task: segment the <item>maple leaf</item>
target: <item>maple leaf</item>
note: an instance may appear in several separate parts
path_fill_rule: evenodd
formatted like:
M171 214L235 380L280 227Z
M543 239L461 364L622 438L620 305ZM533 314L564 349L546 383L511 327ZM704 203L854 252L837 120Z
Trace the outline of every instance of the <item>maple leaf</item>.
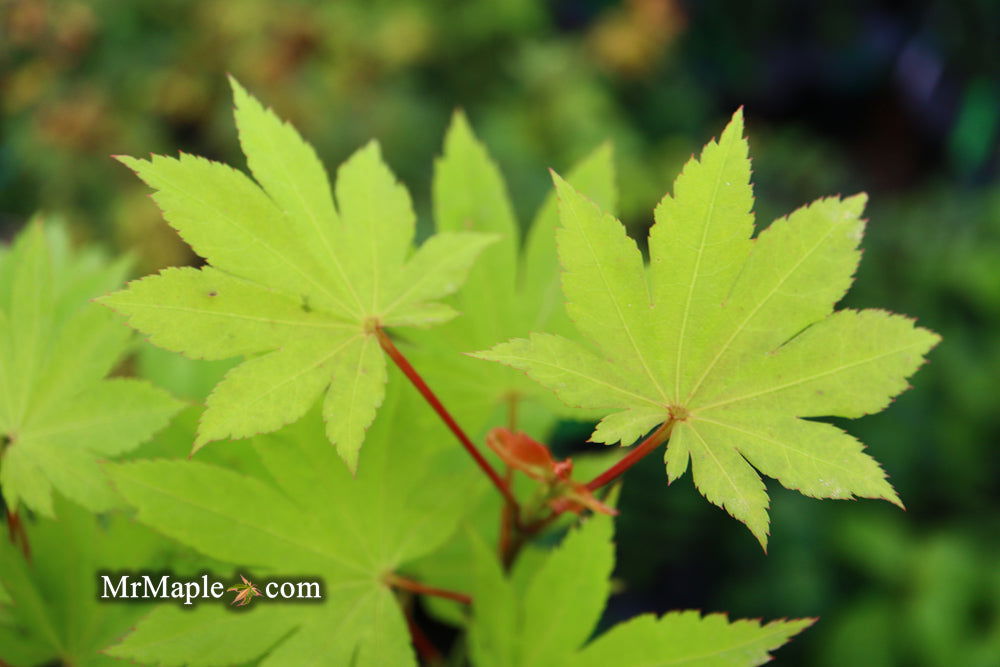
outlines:
M228 591L237 592L231 604L238 606L245 606L251 602L254 598L262 595L259 589L243 575L240 575L242 582L226 589Z
M518 561L509 577L505 576L492 549L478 539L471 568L474 572L473 611L468 633L471 656L476 667L556 667L565 665L638 667L653 665L671 665L751 667L771 660L770 653L813 623L813 618L771 622L765 625L749 620L729 621L721 614L702 615L696 611L670 612L658 618L649 614L634 617L591 639L611 593L610 577L614 564L613 524L609 516L594 515L570 533L557 548L527 561Z
M172 606L155 609L122 643L106 651L144 663L202 665L242 663L267 654L262 664L415 665L405 619L385 576L434 551L454 532L456 524L487 489L487 482L448 439L446 429L420 401L399 400L406 387L390 381L385 404L371 428L356 477L328 444L316 412L279 432L254 438L251 443L263 465L255 477L197 461L149 461L111 465L108 472L125 499L138 510L137 520L223 563L243 564L262 576L300 576L322 580L323 599L313 604L269 604L252 606L246 613L232 614L218 604L180 611Z
M473 431L488 424L507 423L510 411L517 413L517 428L542 436L560 415L578 415L522 374L502 366L489 367L454 351L481 349L503 339L525 335L539 328L568 333L570 325L559 296L559 269L555 243L558 214L555 197L551 191L535 215L526 234L521 233L502 173L461 112L455 114L446 135L442 154L435 162L433 189L433 214L438 232L476 231L496 235L500 240L486 248L470 272L462 290L449 300L462 315L438 328L408 336L414 344L407 352L434 387L440 387L444 399ZM617 197L611 145L603 143L570 169L567 179L607 209L615 210Z
M273 431L302 417L322 393L327 436L350 467L355 468L364 435L383 399L387 366L375 334L376 327L419 327L447 321L457 312L437 300L457 290L478 253L495 239L490 235L461 231L434 235L414 251L415 217L408 193L383 162L378 144L371 141L338 168L334 200L323 164L293 128L264 107L233 81L240 141L256 183L238 170L194 156L119 159L150 185L167 221L209 265L201 269L173 268L135 282L101 301L121 312L156 345L198 359L247 358L228 373L209 396L193 449L212 441Z
M474 583L473 570L470 565L475 559L479 543L497 545L500 540L500 524L497 520L503 507L503 498L494 492L481 495L476 503L467 505L466 514L463 518L463 530L458 530L444 545L429 556L419 559L407 567L408 572L425 584L450 590L471 591ZM580 479L591 479L612 465L619 457L619 452L605 449L594 449L573 456L573 474ZM464 629L468 623L467 608L453 601L437 597L425 597L422 601L424 608L439 621ZM526 476L515 475L511 483L519 497L527 499L523 507L529 507L545 499L538 496L538 484ZM580 506L567 506L551 525L551 533L556 535L579 522L576 514L582 512L582 503L576 503ZM532 559L538 549L530 541L517 558L517 564ZM604 506L614 514L616 488L612 489ZM562 499L572 495L572 489L562 488ZM603 514L609 513L595 507L593 511Z
M84 665L102 664L107 659L98 652L123 635L144 614L150 611L151 601L136 600L124 605L99 598L105 592L100 573L161 569L171 548L170 543L149 529L115 513L97 516L58 495L54 499L54 511L58 516L57 520L43 518L25 523L33 550L32 561L28 562L17 547L5 539L0 540L0 664L19 665L63 664Z
M122 283L126 262L109 264L94 252L71 252L62 228L34 221L18 236L9 252L0 257L0 486L11 512L23 504L42 515L53 516L52 489L95 511L105 511L117 503L97 461L131 450L161 429L183 404L147 382L123 378L103 379L130 348L130 334L114 314L88 303L88 299Z
M768 531L768 495L757 471L807 495L824 498L872 497L901 503L879 466L853 437L829 424L804 419L825 416L857 417L885 409L939 338L906 318L876 310L833 310L851 283L859 257L864 196L821 199L773 223L754 239L748 146L743 134L742 112L738 110L718 141L708 143L699 160L692 158L675 183L674 192L659 203L649 239L650 265L645 268L640 252L619 222L554 174L560 205L559 251L566 308L584 342L542 333L504 343L476 356L518 367L570 405L604 411L605 416L592 435L593 442L629 444L667 420L674 422L665 457L668 480L677 479L691 463L695 485L706 498L746 524L765 549Z

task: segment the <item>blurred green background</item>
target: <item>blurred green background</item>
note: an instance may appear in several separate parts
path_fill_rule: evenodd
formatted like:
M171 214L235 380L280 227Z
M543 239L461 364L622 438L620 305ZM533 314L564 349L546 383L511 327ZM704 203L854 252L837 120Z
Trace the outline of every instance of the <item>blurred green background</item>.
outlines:
M654 206L690 154L718 132L737 105L746 105L761 224L818 196L867 190L871 196L865 257L847 305L904 311L945 337L908 392L885 413L842 425L870 445L909 508L905 513L874 502L815 502L772 484L773 520L770 555L763 555L747 531L695 494L689 476L668 490L654 456L629 475L622 501L617 594L606 619L607 624L640 612L692 607L744 616L821 616L821 623L779 653L782 665L1000 665L1000 161L1000 4L991 0L726 3L688 0L462 2L458 0L369 1L2 0L0 7L0 233L6 240L39 208L67 219L75 237L135 253L140 274L195 260L162 220L140 183L109 155L186 151L242 165L229 114L228 72L297 125L332 165L373 135L381 139L388 161L410 187L426 224L432 161L453 108L463 107L503 168L522 219L527 219L549 188L545 168L563 169L607 138L616 146L624 222L642 239ZM582 447L587 425L567 425L558 433L561 448Z

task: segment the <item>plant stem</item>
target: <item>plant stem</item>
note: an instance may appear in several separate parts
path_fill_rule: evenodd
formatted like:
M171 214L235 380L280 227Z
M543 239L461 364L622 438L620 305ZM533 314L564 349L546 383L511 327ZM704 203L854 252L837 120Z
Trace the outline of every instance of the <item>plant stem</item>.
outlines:
M537 534L546 528L561 516L563 512L553 510L552 512L530 523L524 527L523 534L527 536L532 536Z
M17 547L19 543L26 560L31 563L31 549L27 533L21 520L20 515L16 512L7 511L6 516L9 532L10 542Z
M507 410L507 428L512 432L517 432L518 405L520 397L516 392L511 392L506 396Z
M511 535L514 522L515 522L514 509L509 502L505 502L501 509L498 548L501 560L504 560L511 545ZM505 471L504 480L509 489L512 482L513 474L513 469L507 464Z
M513 496L508 486L450 414L427 384L402 353L397 348L386 333L381 327L376 327L375 333L382 348L405 375L447 426L485 474L489 477L493 484L513 508L518 508L517 500Z
M501 508L498 548L501 560L506 562L512 546L512 528L521 529L521 519L519 509L506 501ZM507 410L507 427L512 432L516 432L517 428L518 405L519 397L514 391L506 396ZM510 465L506 463L504 473L504 481L506 488L510 489L513 482L514 471Z
M671 417L646 438L641 444L634 448L624 457L605 471L586 484L587 490L594 491L614 481L668 439L676 420Z
M445 589L428 586L414 580L402 577L394 573L390 573L385 577L384 581L389 585L399 589L405 590L419 594L428 595L453 600L460 603L468 605L472 604L472 598L466 594Z
M423 664L432 665L439 665L443 663L443 656L434 644L418 625L411 610L407 610L406 615L407 622L413 644Z
M535 520L515 531L506 541L501 543L500 556L501 562L505 570L509 571L521 550L529 539L537 534L561 516L560 512L552 511L544 517Z
M629 469L667 440L677 419L672 416L627 455L588 483L585 487L590 491L595 491L617 479ZM513 537L501 535L501 559L508 569L527 539L540 533L552 524L563 514L564 510L552 510L547 514L520 526Z

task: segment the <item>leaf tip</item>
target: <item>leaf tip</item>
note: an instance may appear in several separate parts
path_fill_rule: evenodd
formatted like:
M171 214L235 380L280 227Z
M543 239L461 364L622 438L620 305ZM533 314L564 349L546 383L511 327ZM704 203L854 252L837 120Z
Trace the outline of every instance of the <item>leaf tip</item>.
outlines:
M112 155L111 157L134 172L138 174L141 168L142 164L145 160L131 156L119 154L120 155ZM154 157L151 153L150 158Z
M195 454L208 444L214 441L214 438L202 435L199 435L195 440L189 453L186 459L191 460Z
M753 535L760 545L765 556L768 555L769 529L766 527L762 529L758 527L752 527L748 525L748 527Z
M554 184L557 189L568 187L568 184L562 176L553 168L549 168L548 170L550 177Z
M354 446L348 446L343 443L336 443L335 447L339 456L342 460L353 478L357 478L358 467L361 443Z
M454 133L460 132L468 135L472 135L471 125L469 122L468 117L464 109L460 106L454 108L447 134L450 137Z
M742 139L745 125L745 109L744 105L740 105L734 112L731 117L729 122L723 132L724 135L731 132L737 134L737 139Z
M240 112L247 111L247 107L250 107L249 111L264 112L264 107L231 73L227 73L227 78L229 82L233 98L234 111L236 114L236 125L238 130L242 130L245 123L245 119Z

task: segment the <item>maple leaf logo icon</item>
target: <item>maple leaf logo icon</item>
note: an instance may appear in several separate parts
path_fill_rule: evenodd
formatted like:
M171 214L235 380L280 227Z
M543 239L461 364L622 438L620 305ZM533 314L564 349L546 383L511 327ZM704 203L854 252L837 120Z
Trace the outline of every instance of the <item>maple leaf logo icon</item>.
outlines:
M239 606L244 606L250 603L254 598L262 595L259 589L250 581L242 575L240 575L242 583L234 586L227 589L227 591L235 591L237 593L231 604Z

